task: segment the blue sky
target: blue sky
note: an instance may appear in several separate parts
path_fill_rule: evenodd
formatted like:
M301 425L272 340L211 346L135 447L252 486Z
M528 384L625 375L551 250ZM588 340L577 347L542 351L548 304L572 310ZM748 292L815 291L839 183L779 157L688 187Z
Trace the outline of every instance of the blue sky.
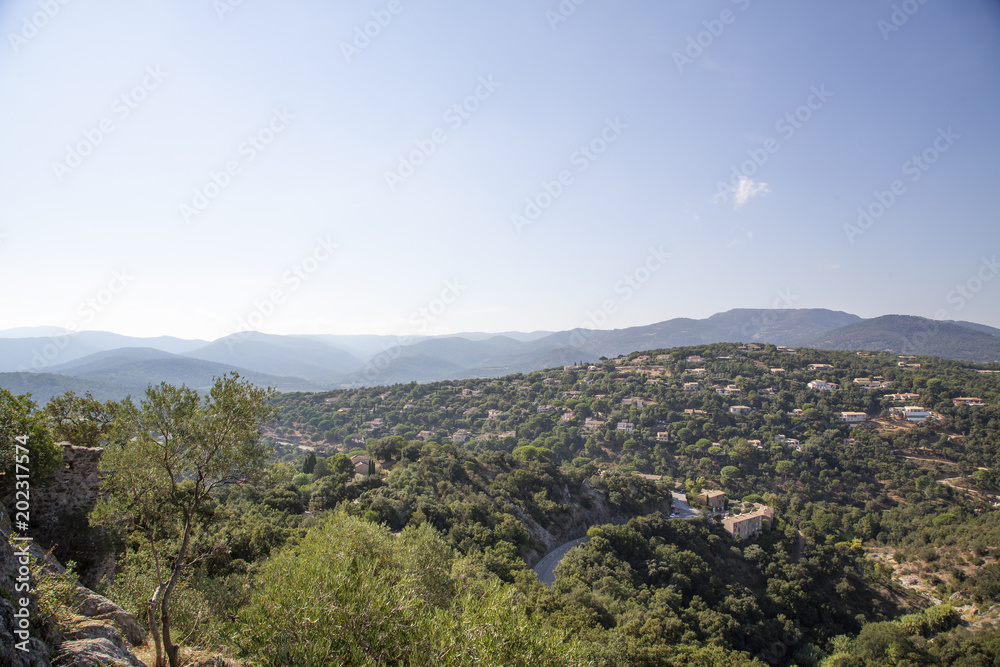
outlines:
M623 327L744 307L826 307L868 316L897 313L1000 324L999 234L1000 3L984 0L631 2L575 1L278 3L261 0L79 3L35 0L0 3L0 93L4 99L0 170L0 328L51 325L129 334L214 338L250 327L272 333L422 333Z

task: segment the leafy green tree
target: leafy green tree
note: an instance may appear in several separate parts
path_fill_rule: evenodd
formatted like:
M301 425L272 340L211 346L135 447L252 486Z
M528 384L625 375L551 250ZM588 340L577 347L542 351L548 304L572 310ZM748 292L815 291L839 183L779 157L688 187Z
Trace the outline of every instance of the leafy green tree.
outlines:
M53 444L52 435L46 427L44 415L38 411L29 394L16 396L0 388L0 498L15 490L18 481L17 474L29 474L27 481L33 484L46 479L61 461L61 450ZM18 463L23 467L17 468Z
M318 458L315 465L312 473L315 480L321 479L330 473L326 458Z
M374 441L370 441L367 445L367 450L372 458L385 462L399 456L402 449L406 444L406 440L400 436L387 436Z
M586 664L579 644L533 622L520 605L516 590L493 579L473 562L459 559L430 526L408 527L396 538L385 528L342 514L335 514L309 532L299 544L286 549L265 564L248 606L241 611L238 625L234 625L234 639L243 656L259 666L398 665L434 666L501 665L550 667Z
M102 486L108 494L99 501L92 514L95 521L107 527L141 535L147 541L156 575L156 585L147 602L147 616L156 652L156 667L180 667L179 644L174 642L171 632L170 599L188 565L189 550L197 522L210 520L202 510L216 490L253 479L262 473L270 450L261 441L263 426L277 414L269 402L275 390L257 388L234 373L216 380L204 399L194 390L162 383L148 388L138 409L127 402L119 415L124 427L134 435L121 446L108 448L101 460Z
M66 441L78 446L95 448L105 446L113 436L116 416L122 405L114 401L101 402L95 399L89 391L82 398L70 390L63 395L52 397L45 407L45 412L50 430L57 441Z

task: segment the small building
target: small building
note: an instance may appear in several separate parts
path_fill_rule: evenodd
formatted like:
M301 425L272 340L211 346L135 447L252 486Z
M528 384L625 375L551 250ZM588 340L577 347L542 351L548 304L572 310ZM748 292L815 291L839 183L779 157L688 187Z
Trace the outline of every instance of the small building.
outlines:
M811 371L828 370L832 370L835 368L832 365L823 363L816 363L808 365L808 369Z
M978 406L982 406L985 404L981 398L969 397L958 397L953 399L953 404L957 406L958 405Z
M880 381L869 379L871 378L854 378L853 383L864 389L876 389L881 388L882 384Z
M863 412L854 412L846 411L840 413L840 421L855 424L865 422L867 419L867 414Z
M773 520L774 510L765 506L759 506L751 512L739 515L727 517L721 522L728 533L742 539L748 539L763 532L766 524L769 528Z
M469 431L465 429L459 429L454 432L451 438L453 442L465 442L469 439L470 435Z
M897 418L906 420L915 423L921 423L932 417L933 413L931 411L919 406L906 406L900 407L892 408L892 414Z
M699 375L707 373L707 369L703 368L694 368L692 369L688 369L688 373Z
M656 441L661 442L669 442L670 436L669 431L661 431L656 433Z
M629 422L625 421L622 421L617 424L616 430L625 432L630 433L634 431L635 427L634 423Z
M682 387L683 391L690 391L692 392L701 390L702 386L699 382L685 382Z
M701 503L707 506L714 511L719 511L724 509L726 504L726 499L725 492L718 490L704 490L697 496L697 500Z
M358 461L360 462L355 463L355 473L364 476L369 476L371 473L371 466L370 462Z
M551 414L556 409L550 405L541 405L536 407L536 413L541 414Z
M426 440L433 437L433 432L428 430L422 430L417 433L417 438L422 440Z
M570 410L563 413L560 417L561 421L572 421L576 416L575 411Z
M502 415L502 411L494 409L489 409L487 417L489 419L497 419Z
M770 368L770 372L773 374L783 374L786 372L784 368L777 367L775 368Z
M815 390L822 391L833 391L839 387L839 385L835 383L831 383L818 379L808 382L808 387Z
M586 418L584 423L583 428L587 430L592 430L597 429L605 425L605 421L595 419L591 418Z
M703 358L699 355L691 355L687 357L686 361L690 363L695 363L703 361Z
M731 406L729 410L731 414L749 414L752 410L751 406L738 405L736 406Z
M920 399L920 394L912 393L897 393L885 395L885 399L886 398L893 401L902 402L914 401Z
M741 393L741 389L736 385L730 384L723 387L717 387L715 392L719 395L726 396Z

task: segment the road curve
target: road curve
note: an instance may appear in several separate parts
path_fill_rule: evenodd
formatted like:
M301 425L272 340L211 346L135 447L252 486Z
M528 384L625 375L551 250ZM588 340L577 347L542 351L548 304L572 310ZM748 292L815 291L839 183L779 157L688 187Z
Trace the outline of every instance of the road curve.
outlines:
M533 569L540 581L550 587L554 582L554 570L569 550L585 541L589 538L585 536L568 542L551 551L547 554L537 563Z

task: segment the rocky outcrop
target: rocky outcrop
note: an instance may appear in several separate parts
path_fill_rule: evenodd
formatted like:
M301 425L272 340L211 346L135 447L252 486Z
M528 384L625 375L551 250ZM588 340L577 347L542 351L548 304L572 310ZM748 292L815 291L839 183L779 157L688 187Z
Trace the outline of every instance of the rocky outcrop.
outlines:
M97 621L85 621L75 624L72 630L64 633L65 639L56 649L56 659L52 662L53 667L83 667L111 665L133 667L146 667L130 650L126 644L122 634L118 629L106 623Z
M145 630L138 623L132 615L126 612L119 606L110 600L84 587L80 586L77 590L77 610L79 614L90 619L110 623L120 631L131 645L139 646L145 643Z
M48 647L38 637L30 637L28 646L20 645L28 651L22 650L17 646L22 640L15 635L15 607L0 594L0 665L12 667L46 667L50 666Z
M0 665L16 667L40 667L49 665L74 666L111 664L145 667L128 648L126 640L134 645L141 645L145 638L145 632L132 616L110 600L78 584L75 614L64 628L46 634L47 644L39 634L42 628L29 627L28 645L20 644L27 652L16 647L23 640L15 634L15 606L10 601L24 597L24 593L15 590L22 558L9 541L10 525L6 511L0 511ZM29 554L42 563L45 570L52 572L64 572L63 565L34 543L28 549ZM33 617L36 610L33 602L29 609ZM56 656L50 664L49 654Z

